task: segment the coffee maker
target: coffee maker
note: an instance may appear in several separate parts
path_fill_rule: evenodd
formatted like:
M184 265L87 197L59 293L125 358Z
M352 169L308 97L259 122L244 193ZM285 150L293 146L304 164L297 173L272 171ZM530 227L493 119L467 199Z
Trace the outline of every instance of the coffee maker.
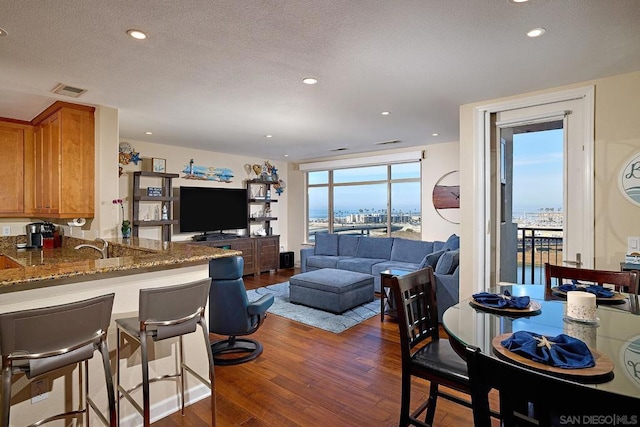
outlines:
M26 225L26 229L27 247L37 248L41 248L43 243L43 231L42 226L43 228L44 223L31 223Z

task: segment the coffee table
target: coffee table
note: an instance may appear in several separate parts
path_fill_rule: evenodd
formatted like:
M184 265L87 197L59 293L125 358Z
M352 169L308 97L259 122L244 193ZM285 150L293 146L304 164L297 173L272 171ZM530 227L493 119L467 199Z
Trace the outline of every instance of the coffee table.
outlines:
M397 318L395 306L393 302L393 296L391 288L391 284L392 278L396 276L401 276L411 272L410 271L393 269L389 269L381 272L381 293L380 297L381 305L381 322L385 321L384 320L385 312L385 298L388 302L389 308L386 314L394 318ZM388 287L388 291L386 290Z

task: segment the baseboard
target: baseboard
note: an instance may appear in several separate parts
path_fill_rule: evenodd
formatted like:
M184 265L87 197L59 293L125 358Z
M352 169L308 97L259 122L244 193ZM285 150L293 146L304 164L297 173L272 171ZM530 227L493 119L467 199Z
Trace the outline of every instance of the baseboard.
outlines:
M152 404L150 409L151 415L151 423L155 422L172 414L180 410L179 399L177 396L167 398L162 401ZM210 389L203 384L199 384L194 387L185 391L185 407L197 402L210 396ZM120 420L120 427L137 427L142 425L142 418L137 412L131 414ZM123 397L120 402L121 407L130 404ZM153 396L152 391L150 396Z

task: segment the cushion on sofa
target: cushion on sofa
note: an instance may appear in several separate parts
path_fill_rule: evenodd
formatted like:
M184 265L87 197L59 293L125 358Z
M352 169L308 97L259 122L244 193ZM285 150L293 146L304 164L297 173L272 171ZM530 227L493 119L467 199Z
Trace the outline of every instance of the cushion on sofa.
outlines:
M360 258L370 258L386 260L390 259L393 242L394 238L361 238L358 244L356 256Z
M435 269L435 273L442 274L451 274L455 270L459 263L459 250L453 250L444 252L438 261Z
M402 238L394 238L391 253L390 260L397 261L415 263L420 263L423 259L425 254L433 253L433 242L406 239Z
M338 235L334 234L320 233L315 233L315 255L319 255L338 256Z
M372 266L378 263L387 261L383 259L367 258L347 257L349 258L343 258L338 261L336 265L336 269L351 271L368 274L372 274Z
M456 234L452 234L445 243L442 249L446 251L449 250L454 250L459 249L460 246L459 241L460 243L460 238Z
M312 269L331 268L337 268L337 264L339 260L346 257L333 256L319 255L312 255L307 258L306 262L306 266Z
M438 251L443 249L445 242L441 241L434 241L433 244L433 250L431 251Z
M344 235L340 234L338 237L338 255L343 256L356 256L357 249L359 244L360 237L356 235Z
M418 268L421 269L425 268L429 266L435 269L438 262L441 257L445 252L444 250L440 250L428 254L422 259L420 264Z

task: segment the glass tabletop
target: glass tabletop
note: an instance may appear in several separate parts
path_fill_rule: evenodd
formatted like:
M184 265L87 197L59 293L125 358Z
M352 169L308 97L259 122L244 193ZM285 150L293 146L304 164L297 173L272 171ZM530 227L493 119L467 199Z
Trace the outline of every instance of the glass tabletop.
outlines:
M609 358L614 363L614 378L610 381L595 386L613 392L634 397L640 396L640 317L636 298L631 296L622 304L611 305L599 304L596 311L597 325L585 324L564 320L565 301L561 299L545 299L544 285L512 285L488 290L492 293L502 293L508 289L513 296L527 296L541 305L540 314L524 317L507 317L503 315L477 309L470 304L470 299L464 300L446 310L441 323L452 339L463 346L470 345L479 347L483 353L493 355L492 340L495 336L520 331L528 331L550 336L555 336L563 333L581 339L588 345Z

